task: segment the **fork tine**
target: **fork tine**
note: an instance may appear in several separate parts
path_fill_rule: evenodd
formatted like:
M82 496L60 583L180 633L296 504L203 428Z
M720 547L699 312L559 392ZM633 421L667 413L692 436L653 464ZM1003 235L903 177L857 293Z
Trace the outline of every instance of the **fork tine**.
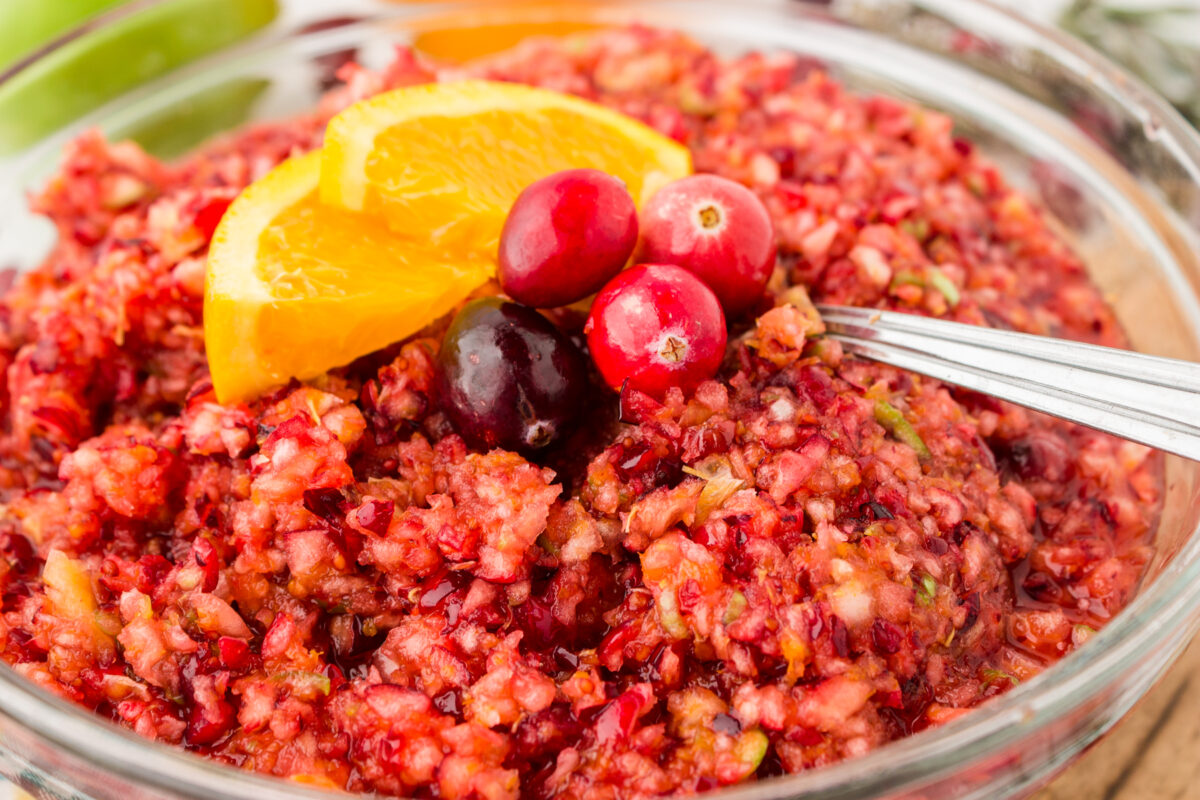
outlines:
M1032 382L1025 382L969 366L946 361L890 345L850 340L847 348L862 356L980 392L1191 459L1200 461L1200 429L1175 421L1141 415L1117 405L1108 406L1056 388Z
M1113 349L890 312L819 305L830 338L841 342L854 354L919 373L1196 460L1200 460L1200 414L1200 367L1194 364Z
M1074 363L1044 360L1039 353L1023 352L1017 353L915 332L911 329L893 330L890 324L873 326L869 329L829 322L831 332L850 335L873 342L895 345L919 352L926 352L960 363L978 366L992 373L1020 376L1048 385L1063 387L1075 394L1088 396L1134 409L1145 410L1166 418L1175 418L1180 411L1192 408L1198 399L1196 394L1173 386L1152 385L1123 376L1097 372Z
M1200 393L1200 364L1077 342L1023 333L986 328L896 312L841 306L817 305L826 325L849 325L875 329L882 326L898 331L902 330L1006 352L1019 352L1037 356L1047 361L1081 367L1097 373L1134 378L1147 383Z

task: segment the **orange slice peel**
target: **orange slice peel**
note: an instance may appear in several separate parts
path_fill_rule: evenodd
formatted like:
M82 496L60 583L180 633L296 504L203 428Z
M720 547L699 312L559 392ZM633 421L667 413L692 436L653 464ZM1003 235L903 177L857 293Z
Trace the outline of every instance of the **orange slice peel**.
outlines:
M209 248L204 311L206 349L215 392L221 402L245 401L293 378L308 380L415 333L453 310L494 274L496 244L504 219L520 190L541 177L572 167L598 167L624 180L636 200L692 170L688 150L639 122L579 98L514 84L470 81L405 88L375 96L348 108L330 122L323 150L289 160L242 192L223 217Z
M220 402L244 401L294 377L304 381L412 334L449 311L486 280L487 269L483 259L466 257L450 261L427 248L399 238L377 220L321 206L317 194L320 154L314 153L285 162L241 194L226 213L210 247L205 300L205 341L215 391Z
M326 204L381 217L401 235L493 252L506 214L521 190L538 179L567 168L592 167L622 178L639 204L665 183L691 173L689 150L644 124L618 112L573 96L518 84L473 80L411 87L384 93L351 106L333 119L327 129L321 173L321 197Z

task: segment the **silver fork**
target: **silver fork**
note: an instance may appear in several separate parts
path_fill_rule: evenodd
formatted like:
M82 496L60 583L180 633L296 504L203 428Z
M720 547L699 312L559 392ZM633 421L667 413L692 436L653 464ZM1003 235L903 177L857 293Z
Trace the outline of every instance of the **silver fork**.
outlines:
M848 352L980 392L1194 460L1200 460L1200 364L1064 340L988 328L894 312L818 304L829 337L842 343Z

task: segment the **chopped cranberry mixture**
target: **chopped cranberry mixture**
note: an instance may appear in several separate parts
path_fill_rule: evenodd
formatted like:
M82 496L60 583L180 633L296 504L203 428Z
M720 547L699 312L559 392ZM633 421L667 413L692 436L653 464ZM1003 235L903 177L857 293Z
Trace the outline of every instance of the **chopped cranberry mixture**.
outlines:
M676 34L637 29L533 43L469 68L440 69L405 50L380 74L353 66L313 116L247 130L173 166L88 134L69 147L61 172L32 203L56 223L61 238L42 269L17 277L0 305L4 429L0 448L2 656L30 680L142 734L251 770L352 790L434 797L633 797L692 791L829 764L958 716L1067 655L1128 602L1147 560L1161 493L1160 461L1145 449L924 378L849 358L821 338L807 296L1117 345L1125 342L1109 308L1037 209L951 131L950 119L891 98L853 96L805 60L756 54L724 61ZM690 145L697 165L755 190L773 216L780 266L768 285L779 303L731 334L724 369L689 395L593 392L592 421L537 464L509 451L471 452L453 431L432 392L438 338L413 339L306 386L290 385L250 405L220 407L208 386L200 325L205 247L222 212L238 191L287 156L316 146L325 120L345 104L383 89L466 74L537 84L599 100Z

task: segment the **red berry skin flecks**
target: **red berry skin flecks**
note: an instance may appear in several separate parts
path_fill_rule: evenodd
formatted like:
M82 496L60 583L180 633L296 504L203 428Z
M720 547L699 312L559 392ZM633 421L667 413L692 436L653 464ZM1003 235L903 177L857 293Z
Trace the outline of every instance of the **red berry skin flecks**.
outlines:
M776 251L774 230L768 212L755 194L740 184L717 175L703 174L687 177L667 185L653 196L641 214L642 242L639 261L674 264L693 272L715 292L727 313L732 317L748 311L761 299L764 287L774 267Z
M628 387L661 399L670 387L677 386L688 394L701 383L715 375L723 359L727 338L724 315L716 295L691 272L674 265L647 264L637 266L618 275L597 295L584 328L592 358L606 383L618 391L628 380Z
M502 230L498 255L498 277L504 291L516 301L532 307L547 308L570 304L593 294L626 265L638 240L637 208L622 181L595 169L573 169L549 175L526 188L514 203Z

